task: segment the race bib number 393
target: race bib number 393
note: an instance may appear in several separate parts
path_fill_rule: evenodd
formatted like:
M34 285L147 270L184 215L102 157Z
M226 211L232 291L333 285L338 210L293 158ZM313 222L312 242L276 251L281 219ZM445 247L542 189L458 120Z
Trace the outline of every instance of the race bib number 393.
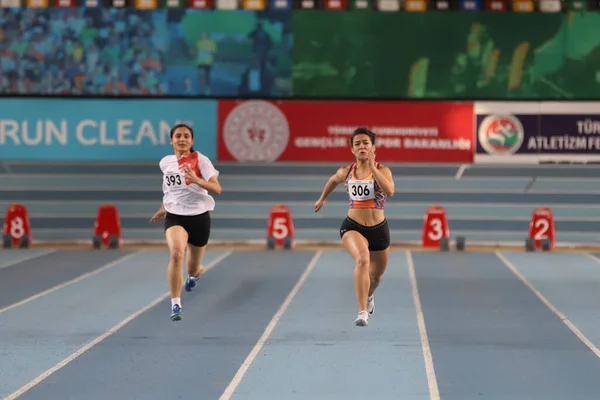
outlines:
M182 174L177 174L173 173L175 174L166 174L164 177L166 186L171 190L177 190L182 189L185 185L184 177L183 179L181 175Z
M360 201L373 199L375 198L374 181L372 180L350 180L348 186L349 191L349 195L352 200L356 200Z

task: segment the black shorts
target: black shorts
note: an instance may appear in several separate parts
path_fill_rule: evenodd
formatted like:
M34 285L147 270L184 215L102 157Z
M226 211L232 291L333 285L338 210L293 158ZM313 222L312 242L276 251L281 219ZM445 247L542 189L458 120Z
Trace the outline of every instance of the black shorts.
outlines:
M167 212L165 219L165 231L172 226L182 226L188 234L188 243L201 248L207 244L210 236L211 220L209 212L208 211L198 215L178 215Z
M344 234L349 231L358 231L363 237L367 238L369 251L381 251L387 249L390 245L390 234L387 219L377 225L371 226L365 226L360 224L348 217L345 218L340 228L340 237L343 237Z

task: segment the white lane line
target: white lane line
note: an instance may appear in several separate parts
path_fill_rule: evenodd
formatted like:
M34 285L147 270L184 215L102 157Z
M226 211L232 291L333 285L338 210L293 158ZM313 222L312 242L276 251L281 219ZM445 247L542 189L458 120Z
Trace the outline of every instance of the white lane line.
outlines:
M24 256L2 264L0 264L0 269L6 268L17 264L23 262L31 260L40 257L56 252L58 250L45 250L38 253L29 253L29 252Z
M75 278L60 284L15 303L0 309L0 314L7 311L17 307L28 303L53 292L92 276L114 267L119 264L140 253L139 251L124 256L117 259L107 264L102 267L79 276Z
M504 263L506 267L524 283L542 302L576 335L596 356L600 358L600 350L558 309L531 283L527 279L505 256L498 251L494 252L498 258Z
M137 317L163 301L171 295L168 291L157 298L148 305L129 316L110 329L106 332L78 350L54 366L44 372L37 377L8 396L3 400L14 400L32 388L40 383L54 373L65 366L78 357L108 337L117 332L117 331ZM230 251L223 254L204 267L206 272L211 269L220 262L233 253L233 251Z
M439 390L432 355L425 323L423 310L418 289L414 263L411 251L407 251L406 256L409 272L415 307L423 353L430 396L430 400L440 400Z
M306 280L309 275L312 271L321 255L323 251L318 251L313 257L300 277L284 301L267 326L264 332L239 369L219 399L220 400L229 400L238 386L241 382L245 374L263 346L268 339L282 315L283 315L297 293Z

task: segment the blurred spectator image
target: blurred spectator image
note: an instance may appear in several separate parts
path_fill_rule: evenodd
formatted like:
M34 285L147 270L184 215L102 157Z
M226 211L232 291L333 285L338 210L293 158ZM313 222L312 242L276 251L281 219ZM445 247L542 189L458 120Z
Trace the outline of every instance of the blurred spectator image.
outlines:
M265 11L261 12L241 10L235 11L210 11L189 9L167 10L167 21L169 36L169 50L167 56L167 73L172 93L183 94L226 96L244 95L249 96L277 96L286 97L292 95L291 73L292 67L292 11ZM255 81L249 89L248 81L249 76ZM260 74L260 89L255 85Z
M158 95L168 93L168 84L165 78L165 53L156 39L157 32L149 12L121 9L82 8L78 9L1 9L0 14L0 28L3 32L0 47L2 70L0 87L3 94L75 95L91 94L100 95Z
M62 95L218 96L238 95L242 89L248 94L261 93L268 95L291 96L291 13L283 12L273 13L277 17L271 20L268 13L259 17L257 12L245 11L238 12L176 9L152 10L139 10L128 8L8 9L0 9L0 92L4 94ZM254 68L258 59L262 76L271 81L262 83L261 90L246 90L244 82L248 70Z

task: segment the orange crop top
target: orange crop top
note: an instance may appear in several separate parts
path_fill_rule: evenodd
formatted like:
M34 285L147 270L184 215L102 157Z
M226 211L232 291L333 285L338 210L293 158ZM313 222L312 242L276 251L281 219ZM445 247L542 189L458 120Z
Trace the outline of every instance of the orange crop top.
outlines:
M352 164L346 177L344 184L349 197L349 208L354 209L365 208L384 209L387 197L374 179L371 172L365 178L359 179L356 175L356 164ZM380 166L378 162L376 166Z

